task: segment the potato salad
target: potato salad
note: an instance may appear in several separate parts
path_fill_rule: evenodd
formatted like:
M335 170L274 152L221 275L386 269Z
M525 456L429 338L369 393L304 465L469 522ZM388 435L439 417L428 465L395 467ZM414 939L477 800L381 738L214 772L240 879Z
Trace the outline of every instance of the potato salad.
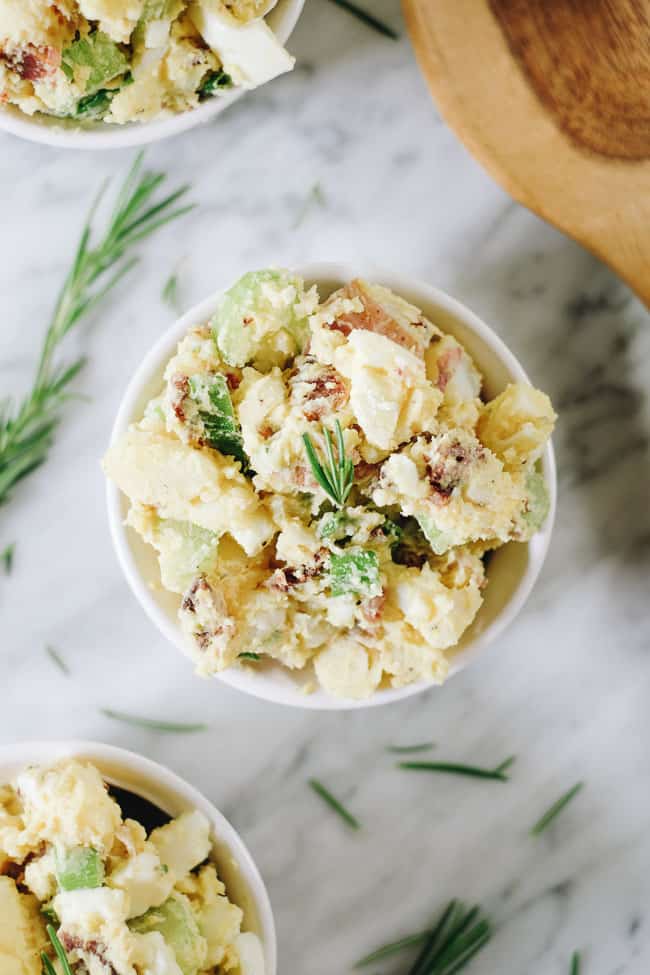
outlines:
M105 456L105 470L130 500L127 524L157 550L163 587L179 596L178 618L199 674L210 675L228 668L279 666L307 675L303 685L320 686L333 695L362 699L382 687L397 687L417 681L443 682L448 672L449 654L480 609L486 582L486 554L507 542L526 542L542 525L550 508L546 486L537 464L556 420L548 396L526 384L510 385L488 403L482 397L482 377L466 350L407 301L378 284L357 280L325 297L287 270L264 270L247 274L224 294L214 318L190 330L167 365L160 393Z
M230 901L210 857L211 841L208 820L198 811L185 813L148 832L140 822L122 816L121 808L109 792L98 770L91 764L71 759L50 767L30 767L20 773L12 784L0 786L0 972L4 975L42 975L40 952L56 958L45 925L52 925L74 973L88 975L265 975L261 944L255 933L241 933L243 911Z
M234 87L254 88L291 69L294 62L263 19L277 0L139 0L1 0L0 5L0 103L7 103L30 115L41 113L82 123L102 121L117 124L155 119L186 111Z

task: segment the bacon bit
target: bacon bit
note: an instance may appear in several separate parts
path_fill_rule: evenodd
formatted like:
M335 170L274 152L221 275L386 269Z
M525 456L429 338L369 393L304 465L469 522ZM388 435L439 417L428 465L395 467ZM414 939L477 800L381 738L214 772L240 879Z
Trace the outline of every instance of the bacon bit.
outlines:
M229 372L225 374L226 382L228 387L230 391L238 389L240 385L242 380L240 376L234 373Z
M456 440L439 452L439 459L435 466L427 463L426 468L427 477L436 496L436 504L446 504L454 490L461 482L464 468L469 464L473 456L480 457L482 452L473 453Z
M199 576L193 583L190 589L185 596L182 603L182 609L192 613L196 613L196 607L194 599L198 592L203 592L212 593L212 589L204 576Z
M386 595L383 589L380 594L362 603L361 608L362 614L367 621L371 623L376 623L382 616L386 601Z
M313 482L310 477L308 468L303 465L297 465L293 470L293 480L296 485L302 487L311 486Z
M259 427L257 431L259 435L263 440L267 440L274 435L275 431L269 424L264 424Z
M64 931L59 936L62 945L66 952L70 952L74 950L82 952L88 955L94 955L105 969L106 975L118 975L117 971L108 960L105 953L107 949L106 946L94 939L86 941L79 937L71 935Z
M321 419L324 414L335 411L343 407L348 399L348 391L342 379L336 371L331 369L312 379L305 380L306 385L311 387L305 396L305 402L312 402L316 400L326 401L304 409L303 414L308 421L313 422Z
M264 584L271 590L286 593L292 587L301 584L319 574L325 561L329 556L328 548L322 547L315 553L313 561L294 568L285 565L279 566L273 562L274 572Z
M37 81L53 75L61 64L61 51L51 46L38 46L29 44L20 50L6 58L12 70L25 80L32 81Z
M339 320L336 320L330 323L327 323L327 328L332 331L337 331L341 333L345 336L348 336L352 330L352 326L345 323Z
M252 325L254 321L254 319L253 318L249 316L245 316L242 320L243 325L248 326Z
M369 479L377 474L381 466L381 463L371 463L361 460L354 466L355 480L360 481L364 481Z
M181 374L177 374L171 377L171 385L176 392L176 394L172 400L171 405L174 413L180 423L185 423L186 417L183 405L184 400L188 397L190 390L189 378Z
M340 316L336 323L338 330L342 331L346 328L367 330L382 335L421 358L423 357L423 350L407 330L389 315L385 311L370 295L365 289L361 281L355 278L344 290L344 296L352 299L358 298L362 301L364 309L361 313L351 312Z
M460 346L456 346L442 353L441 357L437 360L438 376L435 385L443 394L445 390L463 356L463 352Z

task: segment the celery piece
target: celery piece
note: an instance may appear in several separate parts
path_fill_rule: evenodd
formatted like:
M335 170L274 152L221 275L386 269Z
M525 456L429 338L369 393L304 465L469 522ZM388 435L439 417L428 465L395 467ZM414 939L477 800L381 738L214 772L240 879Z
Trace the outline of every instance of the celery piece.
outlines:
M527 505L522 517L526 525L527 535L531 536L540 529L547 517L550 509L550 500L544 477L539 473L534 471L527 474L526 479Z
M442 555L452 547L452 543L448 537L435 526L432 519L427 516L422 514L417 514L416 519L421 529L433 552L438 555Z
M200 419L203 425L206 441L209 446L240 461L243 467L247 466L248 460L244 451L242 435L234 411L226 379L218 373L210 376L197 375L189 378L190 398L198 405Z
M378 558L375 551L362 549L350 549L339 554L331 554L329 565L330 588L332 596L348 595L352 594L367 597L373 597L381 594Z
M119 46L101 31L96 31L73 42L62 54L62 68L69 79L77 74L84 79L84 86L87 93L95 92L107 82L128 70L128 61Z
M233 87L233 81L230 75L221 68L216 71L209 72L201 83L198 89L199 100L203 101L216 95L220 92L229 89Z
M184 975L196 975L203 968L204 956L204 944L197 920L191 908L189 900L183 894L173 894L161 906L151 908L143 915L128 922L131 930L141 934L152 932L159 932L174 953L177 963Z
M56 874L59 887L65 891L100 887L104 879L104 865L97 851L90 847L79 846L56 852Z

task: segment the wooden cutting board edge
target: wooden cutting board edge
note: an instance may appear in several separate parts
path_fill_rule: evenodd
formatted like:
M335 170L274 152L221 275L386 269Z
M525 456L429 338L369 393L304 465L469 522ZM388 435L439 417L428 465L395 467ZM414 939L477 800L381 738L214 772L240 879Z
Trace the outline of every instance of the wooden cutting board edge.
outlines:
M485 0L402 0L404 14L418 62L441 114L473 156L514 199L581 244L615 270L649 307L650 305L650 161L634 162L606 159L583 151L558 129L525 80ZM537 144L538 168L534 174L541 191L535 192L528 177L530 170L530 148L519 158L515 133L526 129L528 148L533 137Z

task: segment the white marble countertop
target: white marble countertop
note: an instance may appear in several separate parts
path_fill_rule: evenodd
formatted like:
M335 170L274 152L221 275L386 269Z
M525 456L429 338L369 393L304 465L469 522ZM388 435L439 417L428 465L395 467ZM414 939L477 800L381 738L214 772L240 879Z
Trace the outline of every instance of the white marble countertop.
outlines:
M169 765L206 792L242 832L268 883L278 925L281 975L346 973L355 959L387 939L417 930L453 895L482 903L499 925L496 937L470 969L480 975L566 975L572 950L584 950L584 975L650 971L650 759L648 577L650 526L648 517L650 324L647 313L598 261L513 203L491 182L438 117L413 58L394 0L368 4L403 31L399 43L384 39L324 0L310 0L291 44L300 64L294 74L243 100L212 125L149 149L148 163L192 184L199 208L146 247L141 265L104 312L69 342L90 359L78 386L91 400L69 408L47 465L23 483L0 513L0 546L16 541L15 570L0 580L0 739L84 736L136 749ZM146 349L174 317L161 300L162 283L178 267L185 307L252 266L306 260L358 257L422 276L458 296L494 325L559 408L560 515L544 575L522 616L485 658L443 688L393 706L354 713L304 713L266 704L193 677L189 663L158 635L127 589L109 542L99 461L124 384ZM19 393L31 379L37 346L90 199L103 178L127 167L132 153L85 154L52 150L1 136L0 390ZM487 764L518 755L509 784L400 773L385 745L435 739L437 757ZM208 721L211 731L188 737L135 731L101 716L102 705L165 719ZM534 841L526 831L544 809L579 778L587 787L548 832ZM364 825L355 835L307 789L309 776L317 776L348 803ZM66 678L44 652L47 643L58 649L71 670ZM318 182L325 201L302 208Z

